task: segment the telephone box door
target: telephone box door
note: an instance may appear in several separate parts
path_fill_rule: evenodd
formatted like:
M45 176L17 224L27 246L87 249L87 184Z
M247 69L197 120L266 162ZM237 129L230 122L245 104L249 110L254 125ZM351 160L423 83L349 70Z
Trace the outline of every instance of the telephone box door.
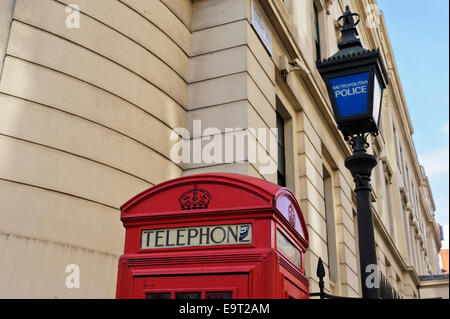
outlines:
M241 274L205 274L185 275L151 276L135 277L133 298L140 299L244 299L249 298L248 274L243 273Z

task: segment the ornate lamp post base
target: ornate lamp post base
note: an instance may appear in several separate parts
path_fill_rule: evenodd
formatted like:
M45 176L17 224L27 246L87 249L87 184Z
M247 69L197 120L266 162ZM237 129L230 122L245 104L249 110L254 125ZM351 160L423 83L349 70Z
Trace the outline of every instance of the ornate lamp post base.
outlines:
M351 137L350 142L354 154L346 159L345 165L350 171L354 179L355 185L355 190L357 201L359 245L360 256L361 276L363 298L368 299L380 299L379 278L375 242L373 216L371 206L371 194L370 179L373 168L377 165L377 161L376 157L366 152L368 144L365 136L361 134Z

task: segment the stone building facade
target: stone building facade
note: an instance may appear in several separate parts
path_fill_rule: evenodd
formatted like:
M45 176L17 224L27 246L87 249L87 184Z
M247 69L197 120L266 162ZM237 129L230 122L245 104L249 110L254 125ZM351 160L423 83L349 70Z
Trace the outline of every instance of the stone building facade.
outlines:
M336 21L347 5L360 14L359 34L365 48L380 48L391 80L384 94L380 135L371 139L371 151L380 159L372 178L372 196L378 259L381 272L402 298L418 298L419 276L439 273L438 253L440 245L433 213L435 209L428 179L418 160L412 139L413 129L385 24L374 0L1 0L0 7L0 199L2 205L0 231L0 298L114 298L117 272L117 261L123 250L124 232L120 219L120 206L132 196L160 182L185 175L207 172L231 172L251 175L290 187L299 201L308 224L311 243L305 264L312 292L319 291L315 271L319 256L325 261L327 291L335 295L360 296L356 203L351 175L343 164L351 150L336 127L324 84L316 68L316 60L336 53L340 34ZM190 145L205 145L214 135L226 138L228 134L242 135L264 148L271 136L279 141L278 155L267 150L264 160L253 160L248 147L242 155L218 162L192 161L184 164L173 160L172 148L182 139ZM67 265L79 265L80 288L68 289L65 284ZM284 75L285 61L299 60L299 69ZM188 128L189 136L173 134L176 128ZM215 128L214 132L196 129L194 121L200 121L202 128ZM254 133L258 129L266 129L267 137ZM265 172L266 166L276 166L276 171ZM276 137L272 128L282 129Z

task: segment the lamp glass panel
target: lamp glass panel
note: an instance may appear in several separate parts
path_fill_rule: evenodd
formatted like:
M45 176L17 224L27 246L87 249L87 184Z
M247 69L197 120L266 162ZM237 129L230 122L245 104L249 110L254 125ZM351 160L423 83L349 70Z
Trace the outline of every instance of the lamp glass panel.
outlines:
M342 118L363 114L367 114L368 110L369 80L369 72L365 72L363 73L354 74L346 76L343 76L331 79L330 82L339 113Z
M381 108L382 93L382 89L378 79L378 75L374 74L374 92L373 111L373 118L375 121L378 128L379 122L379 116Z

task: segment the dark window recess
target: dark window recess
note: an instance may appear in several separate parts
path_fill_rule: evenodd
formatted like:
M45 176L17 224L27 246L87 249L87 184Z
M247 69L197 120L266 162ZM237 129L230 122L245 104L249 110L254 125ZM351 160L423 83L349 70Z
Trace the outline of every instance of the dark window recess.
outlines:
M381 272L380 279L380 294L382 299L402 299L398 293L390 284L384 275Z
M205 297L205 299L232 299L232 292L206 292Z
M182 292L180 293L176 293L175 295L175 299L201 299L201 292Z
M285 161L286 163L285 156L285 124L284 120L278 112L276 114L277 119L278 141L278 166L277 173L278 181L278 185L285 187L286 187L286 168Z
M315 41L316 55L316 59L317 61L321 60L321 51L320 46L321 48L320 41L320 31L319 18L319 14L316 6L315 4L313 5L314 9L314 17L315 37Z
M171 294L169 293L147 293L146 295L146 299L171 299Z

